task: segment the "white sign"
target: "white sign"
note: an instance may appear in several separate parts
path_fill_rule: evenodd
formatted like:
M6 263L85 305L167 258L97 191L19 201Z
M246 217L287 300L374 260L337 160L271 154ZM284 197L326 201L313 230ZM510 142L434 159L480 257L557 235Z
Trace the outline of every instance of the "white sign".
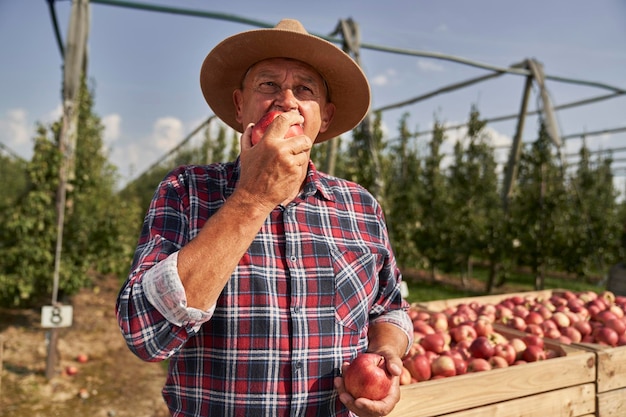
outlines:
M41 327L47 328L68 327L72 325L73 313L73 307L69 305L62 305L58 306L43 306L41 314Z

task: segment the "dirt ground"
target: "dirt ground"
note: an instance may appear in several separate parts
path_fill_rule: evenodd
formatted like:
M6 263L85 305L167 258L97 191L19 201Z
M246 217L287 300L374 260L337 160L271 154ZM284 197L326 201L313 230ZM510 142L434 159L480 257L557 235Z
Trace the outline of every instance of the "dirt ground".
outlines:
M160 394L166 372L163 364L143 362L131 353L120 334L115 317L114 309L119 283L113 278L99 281L93 288L83 291L72 299L74 311L72 327L59 329L58 360L55 376L49 381L46 377L47 344L46 339L47 330L41 327L40 310L14 310L0 309L0 417L7 417L164 417L170 416ZM79 372L71 377L66 371L68 366L76 368ZM89 360L81 364L77 359L80 354L86 354Z

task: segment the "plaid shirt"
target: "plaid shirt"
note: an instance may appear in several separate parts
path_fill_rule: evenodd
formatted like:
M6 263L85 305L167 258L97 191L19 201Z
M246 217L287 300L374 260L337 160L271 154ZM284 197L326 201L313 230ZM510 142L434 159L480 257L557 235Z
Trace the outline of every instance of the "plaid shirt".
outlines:
M206 312L186 307L186 298L176 270L177 251L198 234L205 222L234 191L239 175L239 161L233 163L181 167L171 172L160 184L147 214L129 277L118 296L117 313L122 332L131 350L144 360L155 361L171 358L163 394L173 416L352 416L339 399L332 380L340 373L341 364L367 349L369 324L376 321L390 322L401 328L411 342L413 332L400 291L400 276L389 242L381 208L367 191L358 185L319 173L311 162L303 193L286 207L277 207L270 215L236 268L213 310Z

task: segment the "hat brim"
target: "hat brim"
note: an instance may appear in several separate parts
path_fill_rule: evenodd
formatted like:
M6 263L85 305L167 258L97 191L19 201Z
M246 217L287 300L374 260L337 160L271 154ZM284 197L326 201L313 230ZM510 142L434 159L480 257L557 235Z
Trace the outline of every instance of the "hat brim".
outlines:
M361 122L369 110L370 104L370 87L364 73L351 57L330 42L313 35L287 30L274 28L246 31L227 38L217 45L206 57L201 67L200 82L204 98L217 116L236 131L242 132L243 127L237 122L233 100L233 91L240 88L245 73L252 65L263 60L273 58L289 58L304 62L315 68L328 84L331 101L336 107L333 119L327 130L316 137L316 143L325 141L351 130Z

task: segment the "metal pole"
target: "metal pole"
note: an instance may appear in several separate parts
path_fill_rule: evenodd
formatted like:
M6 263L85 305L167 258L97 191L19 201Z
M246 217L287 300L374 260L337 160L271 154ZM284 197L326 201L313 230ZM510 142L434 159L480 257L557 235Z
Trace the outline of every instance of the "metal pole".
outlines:
M516 132L511 149L509 160L506 171L502 197L504 210L508 212L508 203L517 175L519 160L521 152L522 139L527 108L533 81L533 77L529 75L526 79L524 92L521 104Z
M63 102L63 110L62 125L59 140L59 150L61 154L61 163L59 169L59 185L57 191L56 205L57 213L57 235L53 276L52 305L57 305L60 274L67 192L71 187L70 181L74 175L74 155L77 139L78 112L79 106L77 99L86 62L86 49L89 21L89 0L73 0L69 24L67 44L64 57L63 84L62 98ZM54 378L57 352L58 329L54 327L50 329L48 345L48 354L46 364L46 377L49 379Z

